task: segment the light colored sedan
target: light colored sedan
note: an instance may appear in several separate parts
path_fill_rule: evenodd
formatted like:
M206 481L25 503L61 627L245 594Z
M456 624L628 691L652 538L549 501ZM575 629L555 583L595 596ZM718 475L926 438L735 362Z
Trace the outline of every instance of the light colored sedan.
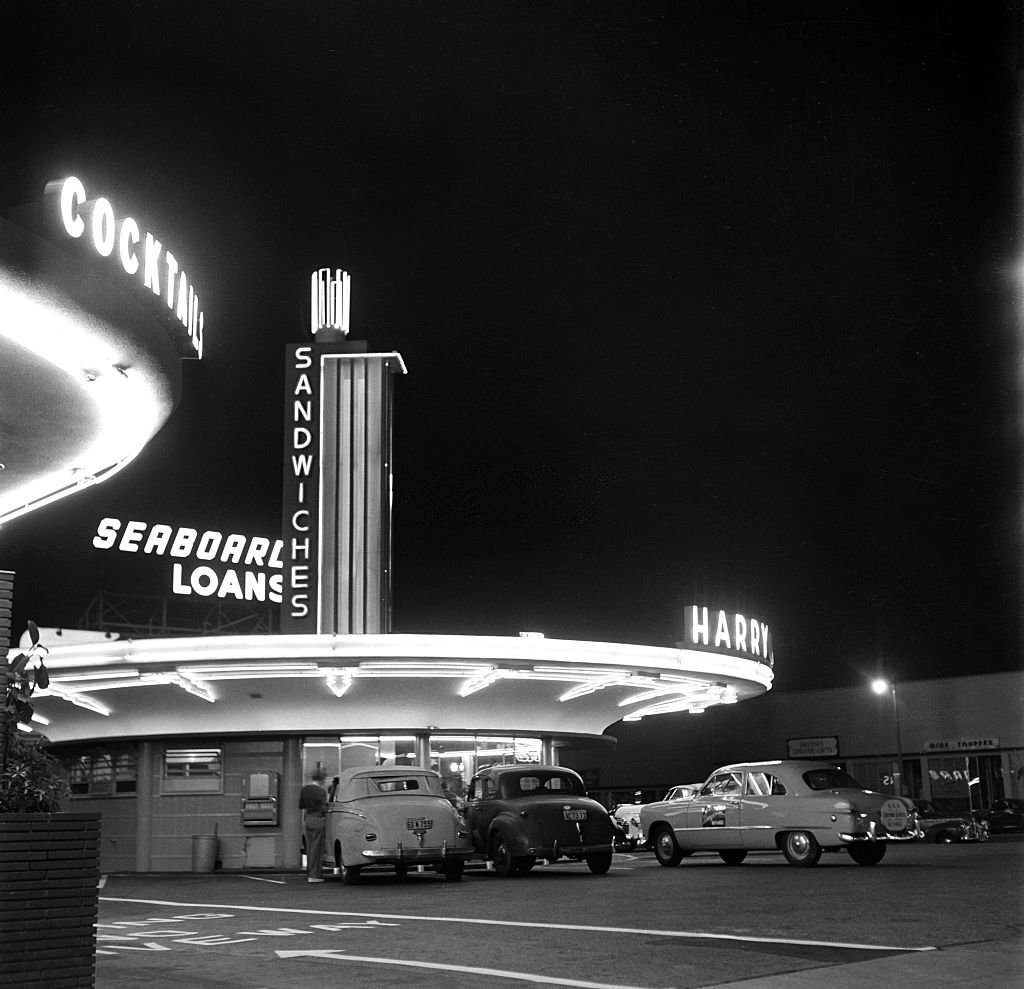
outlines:
M402 879L411 866L430 866L452 881L461 880L466 860L474 854L469 833L462 818L443 793L441 778L436 772L418 767L383 768L365 767L343 771L327 816L326 848L345 885L357 882L365 869L386 867Z
M729 865L739 865L750 851L780 850L791 864L805 867L817 864L823 851L846 849L853 860L862 866L880 863L889 844L922 837L911 800L866 790L851 776L829 764L803 761L775 761L729 765L719 769L688 799L656 802L642 806L639 822L661 866L676 867L683 857L698 851L714 851Z

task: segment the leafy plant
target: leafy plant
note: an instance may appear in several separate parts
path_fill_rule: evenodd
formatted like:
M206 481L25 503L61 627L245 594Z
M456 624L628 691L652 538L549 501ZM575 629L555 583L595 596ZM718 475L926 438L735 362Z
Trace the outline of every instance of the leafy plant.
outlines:
M61 764L44 749L45 740L23 738L16 735L9 740L8 759L6 768L0 776L0 813L52 813L60 810L62 799L68 795L68 785Z
M38 739L25 739L19 736L17 726L19 722L28 723L33 713L31 698L36 689L45 689L50 681L42 657L47 650L40 642L38 627L31 620L28 624L30 648L9 660L4 649L0 669L0 685L3 689L3 704L0 710L0 812L51 812L58 809L60 800L67 792L67 784L59 763L45 751Z

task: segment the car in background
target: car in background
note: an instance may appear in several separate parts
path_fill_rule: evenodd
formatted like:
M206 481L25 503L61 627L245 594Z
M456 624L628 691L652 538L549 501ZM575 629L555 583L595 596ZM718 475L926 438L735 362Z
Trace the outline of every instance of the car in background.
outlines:
M980 816L985 820L991 833L998 833L1024 830L1024 800L1013 798L994 801L988 809L979 812Z
M920 829L923 833L923 841L939 843L979 842L987 840L989 836L989 829L986 821L975 812L975 815L943 811L929 800L914 800Z
M700 790L702 783L696 783L675 785L668 791L663 799L667 801L689 799Z
M593 874L605 874L611 866L617 830L608 811L597 801L587 796L582 777L566 767L535 765L486 766L472 778L464 811L466 824L476 851L492 863L495 872L504 877L526 874L541 860L552 862L562 859L585 862Z
M639 812L643 805L640 791L636 791L633 803L624 803L616 805L611 812L612 821L620 828L619 840L615 843L617 848L628 850L634 849L644 844L644 836L640 826Z
M921 835L911 800L866 790L847 773L827 763L787 760L734 764L717 769L692 798L646 804L641 811L641 824L660 865L676 867L684 857L698 851L716 851L726 864L739 865L751 851L781 851L791 865L809 867L817 864L823 852L844 849L857 864L874 865L881 861L890 843L914 840Z
M623 830L625 848L630 850L647 845L647 839L640 822L640 812L644 804L641 799L641 790L634 793L634 802L629 804L619 804L612 809L612 818ZM667 801L687 799L700 789L701 783L675 785L670 788L662 799Z
M387 768L362 767L344 771L340 776L333 801L328 806L325 842L327 853L334 860L327 862L338 871L344 884L354 884L368 869L387 869L404 879L410 866L429 866L451 881L461 880L467 859L473 856L473 847L464 822L443 791L440 774L418 767Z

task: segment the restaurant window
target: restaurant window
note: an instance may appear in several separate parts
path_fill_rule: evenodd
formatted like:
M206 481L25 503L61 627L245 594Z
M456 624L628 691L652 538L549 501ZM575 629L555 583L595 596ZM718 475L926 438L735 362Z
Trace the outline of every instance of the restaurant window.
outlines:
M68 772L69 789L72 796L100 796L135 793L137 784L137 764L134 750L128 749L96 749L65 756L62 761Z
M221 792L223 787L221 749L217 748L194 747L192 748L167 748L164 753L162 787L162 793L173 793Z
M365 767L379 767L388 768L417 765L415 736L409 735L352 735L339 738L308 741L303 744L302 757L302 768L303 780L308 780L316 770L322 771L330 791L334 780L344 770Z
M467 735L432 735L429 739L429 767L440 774L445 790L454 797L457 807L465 796L466 786L475 773L486 766L503 765L528 765L539 764L541 760L541 740L535 737Z

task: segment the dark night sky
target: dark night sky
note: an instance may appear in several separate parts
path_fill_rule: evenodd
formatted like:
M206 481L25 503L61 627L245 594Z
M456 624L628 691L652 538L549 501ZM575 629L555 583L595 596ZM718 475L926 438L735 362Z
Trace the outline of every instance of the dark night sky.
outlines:
M46 180L72 172L177 246L204 299L207 358L186 366L182 404L138 461L109 483L10 524L0 535L0 566L17 571L16 620L75 627L97 590L168 593L167 567L91 548L96 521L106 515L276 535L280 528L284 347L305 340L308 271L326 264L352 272L353 337L402 354L410 372L396 387L395 631L503 633L542 629L550 636L670 645L682 636L681 605L698 601L758 615L773 627L779 688L852 683L883 665L905 678L1020 667L1019 362L1019 50L1009 4L850 2L459 2L41 3L5 33L11 58L0 69L5 148L0 165L0 209L37 198Z

